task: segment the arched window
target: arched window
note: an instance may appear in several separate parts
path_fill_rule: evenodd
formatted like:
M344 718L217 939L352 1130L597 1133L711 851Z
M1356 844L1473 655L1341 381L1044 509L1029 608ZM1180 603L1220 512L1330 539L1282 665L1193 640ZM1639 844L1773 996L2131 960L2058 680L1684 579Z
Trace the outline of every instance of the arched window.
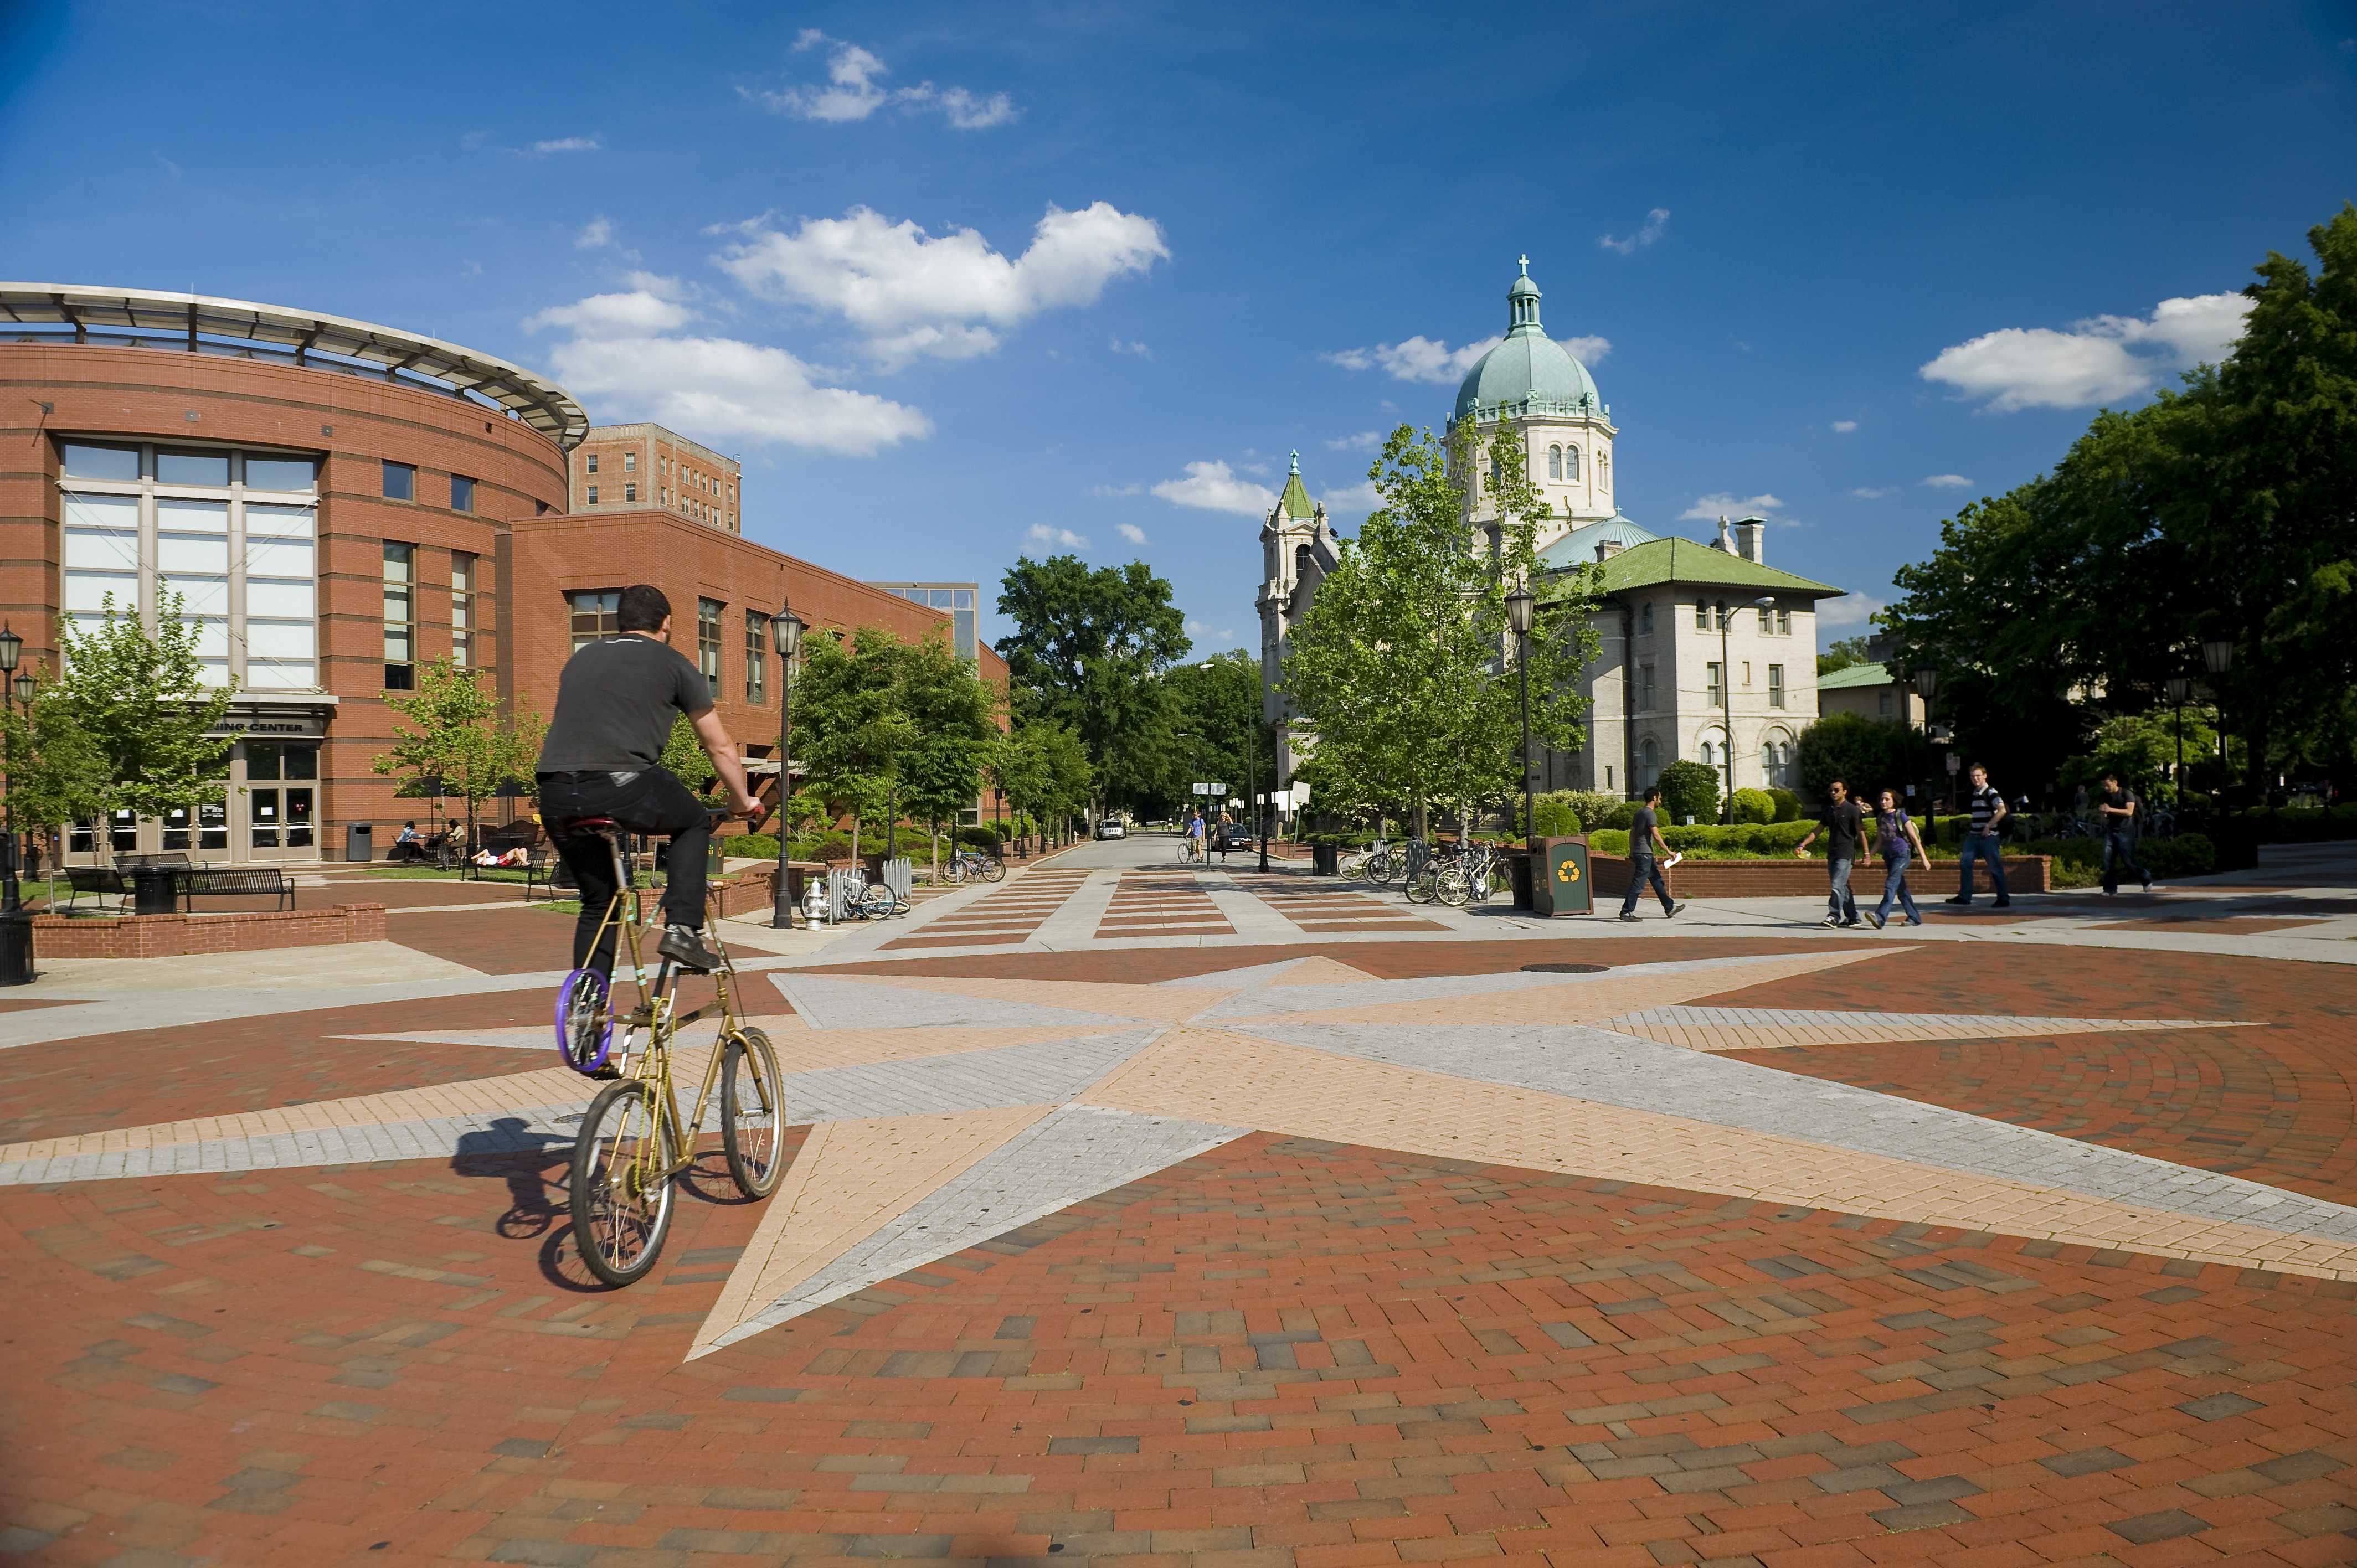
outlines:
M1609 474L1609 454L1599 452L1598 461L1598 483L1600 488L1609 489L1610 484Z
M1653 605L1652 601L1645 601L1641 607L1640 625L1641 632L1651 633L1653 629Z
M1578 448L1575 446L1566 446L1564 454L1564 478L1570 482L1577 482L1580 477L1580 456Z
M1563 453L1561 446L1550 446L1548 455L1548 478L1560 480L1563 476Z
M1311 565L1312 556L1311 545L1305 543L1297 544L1294 554L1294 580L1297 583L1305 579Z
M1502 466L1493 452L1491 456L1489 468L1490 481L1493 486L1501 481L1502 475Z
M1660 769L1656 742L1649 738L1643 742L1641 752L1641 784L1647 787L1658 782Z

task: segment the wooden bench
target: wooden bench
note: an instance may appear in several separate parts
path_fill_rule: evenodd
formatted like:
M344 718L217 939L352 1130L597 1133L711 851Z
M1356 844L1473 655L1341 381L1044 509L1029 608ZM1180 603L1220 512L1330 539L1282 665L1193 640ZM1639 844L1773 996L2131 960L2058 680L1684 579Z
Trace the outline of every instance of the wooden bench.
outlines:
M282 870L264 868L212 869L191 867L176 871L175 878L183 912L193 912L193 899L201 897L273 897L281 909L293 910L295 900L295 884Z

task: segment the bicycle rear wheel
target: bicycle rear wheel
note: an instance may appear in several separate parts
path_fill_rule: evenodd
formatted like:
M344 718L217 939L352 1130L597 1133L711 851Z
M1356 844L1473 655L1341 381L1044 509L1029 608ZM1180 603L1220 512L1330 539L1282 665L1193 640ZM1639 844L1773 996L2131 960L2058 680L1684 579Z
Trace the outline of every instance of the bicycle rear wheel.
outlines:
M558 1051L565 1065L587 1075L604 1066L610 1049L613 1020L608 1007L608 982L595 970L581 969L572 972L559 987L554 1015L554 1028Z
M573 1235L585 1264L606 1284L623 1287L644 1276L657 1262L673 1214L673 1136L661 1114L656 1090L644 1081L630 1079L609 1085L594 1099L581 1123L571 1163L569 1201Z
M772 1046L763 1031L748 1026L726 1042L721 1081L721 1130L724 1150L732 1178L745 1197L757 1199L767 1197L776 1187L784 1165L780 1155L783 1117L779 1069Z

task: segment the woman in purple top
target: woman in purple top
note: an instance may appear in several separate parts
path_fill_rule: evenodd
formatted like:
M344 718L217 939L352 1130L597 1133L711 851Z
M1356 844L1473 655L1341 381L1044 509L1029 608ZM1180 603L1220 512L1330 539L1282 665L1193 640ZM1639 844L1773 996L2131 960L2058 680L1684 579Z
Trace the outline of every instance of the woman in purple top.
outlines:
M1880 792L1878 808L1874 814L1877 843L1886 865L1886 886L1880 906L1868 914L1878 930L1885 927L1895 897L1904 908L1908 925L1923 924L1904 877L1911 857L1929 861L1918 832L1908 812L1899 806L1895 791L1886 789Z

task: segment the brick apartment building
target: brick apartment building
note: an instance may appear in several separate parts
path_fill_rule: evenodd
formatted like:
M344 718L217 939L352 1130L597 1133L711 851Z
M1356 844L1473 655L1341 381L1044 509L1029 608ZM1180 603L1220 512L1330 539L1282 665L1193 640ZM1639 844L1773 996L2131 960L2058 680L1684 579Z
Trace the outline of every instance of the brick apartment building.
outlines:
M743 539L737 464L657 425L595 427L564 390L518 367L447 343L361 322L210 296L0 283L0 615L25 639L24 670L55 672L60 619L95 622L108 599L153 619L171 592L200 627L200 654L218 679L236 681L230 789L192 818L83 824L70 834L68 859L89 860L107 834L117 851L183 849L217 862L339 858L348 823L393 824L420 811L370 768L393 735L388 700L414 688L417 665L445 656L488 672L504 703L551 711L560 667L580 639L609 632L619 589L639 580L661 585L674 605L673 645L705 668L724 722L753 761L774 757L780 691L765 618L786 601L814 628L877 624L908 639L951 632L951 616ZM637 504L608 499L607 467L645 477ZM984 678L1006 681L1005 664L985 646L977 651ZM601 470L591 503L587 457Z

